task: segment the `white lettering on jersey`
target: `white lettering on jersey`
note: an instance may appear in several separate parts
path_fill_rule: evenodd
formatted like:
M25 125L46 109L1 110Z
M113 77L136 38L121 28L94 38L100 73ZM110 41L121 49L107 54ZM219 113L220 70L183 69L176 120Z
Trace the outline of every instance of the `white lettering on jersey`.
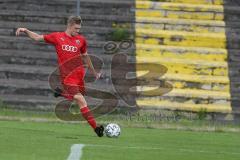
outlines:
M77 50L77 47L68 45L62 45L62 50L67 51L73 52L77 52L78 48Z

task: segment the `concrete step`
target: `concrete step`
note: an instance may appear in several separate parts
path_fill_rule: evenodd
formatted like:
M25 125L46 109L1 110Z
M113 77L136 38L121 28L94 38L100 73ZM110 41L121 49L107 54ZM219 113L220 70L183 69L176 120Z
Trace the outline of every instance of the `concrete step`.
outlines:
M165 45L176 46L197 47L218 48L220 48L225 49L226 47L229 49L238 49L240 48L238 44L240 43L240 38L235 35L236 36L227 36L223 33L203 33L179 31L174 31L160 30L153 32L149 29L138 29L137 27L136 32L136 43L146 44L150 45L154 44L155 45Z
M1 1L0 4L0 9L17 10L34 11L44 11L61 12L70 13L74 13L76 6L75 8L76 3L73 2L73 1L69 3L69 1L65 1L65 3L61 2L54 1L56 2L55 4L51 3L50 4L45 1L46 0L40 1L32 1L22 0L20 1Z
M159 64L163 65L168 69L168 73L171 74L187 74L194 75L217 76L228 76L228 69L226 65L221 67L220 66L216 67L209 65L211 64L204 66L202 63L200 66L200 63L196 64L184 64L184 62L180 63L174 63L174 61L170 62L164 62L159 60L158 63L155 59L155 61L148 61L147 63L155 64ZM144 58L143 57L143 61L138 60L140 61L138 62L144 62ZM145 62L146 64L146 61Z
M146 9L163 10L178 11L182 11L199 12L212 12L219 13L223 12L223 7L220 5L211 5L197 4L179 3L165 2L161 2L143 1L137 1L136 4L136 8L139 9Z
M179 24L175 21L171 19L167 19L169 20L168 22L164 22L163 19L160 23L160 21L152 21L152 23L148 21L141 17L142 19L139 20L137 16L137 18L138 20L135 21L140 21L135 24L136 29L137 28L148 29L153 29L151 30L157 29L162 30L179 31L195 32L208 33L225 33L225 28L224 26L220 27L216 26L209 26L202 24L196 25L192 24L182 23Z
M176 80L184 82L201 83L203 84L208 83L224 84L228 85L229 83L229 78L225 76L205 76L197 75L181 74L167 74L163 75L163 76L159 78L159 80L174 81L178 81Z
M54 0L49 2L50 1L44 0L40 1L32 0L34 1L27 0L21 1L21 3L18 2L20 1L8 1L2 0L0 9L24 10L37 11L46 11L59 12L72 13L76 13L76 0L64 1L61 0L59 1ZM119 10L123 10L122 14L126 14L126 11L130 10L133 6L134 8L134 2L136 1L124 1L104 0L101 1L97 0L92 0L88 1L84 0L81 0L81 11L85 12L85 11L89 10L93 10L97 11L98 10L102 10L102 13L112 11L112 14L115 14Z
M25 65L7 64L1 64L0 71L0 78L3 79L14 79L31 80L48 81L48 78L51 73L55 70L55 67L47 66L43 66Z
M237 18L239 21L239 16L237 16L240 12L239 7L240 9L239 5L232 6L212 5L202 5L196 4L178 3L158 2L142 1L138 1L136 4L136 9L137 7L136 14L137 16L154 17L160 17L182 19L189 19L210 20L220 20L235 21Z
M176 46L156 45L152 45L142 44L138 43L137 45L136 43L136 55L142 57L140 56L145 56L161 58L175 58L182 59L201 60L212 61L225 62L227 61L228 51L229 50L217 48L213 48L193 47L186 47ZM235 54L236 56L238 51L236 51Z
M175 89L199 89L203 90L220 91L224 91L228 92L230 89L230 85L229 87L230 82L228 77L224 76L204 76L200 75L182 74L180 73L176 74L172 74L167 72L167 73L162 76L155 77L160 81L160 84L163 83L169 82ZM144 79L144 83L149 82L150 85L153 81L151 77ZM139 79L140 82L139 83L142 81L140 80Z
M52 96L47 97L49 96L25 95L7 94L0 94L0 98L2 101L4 103L11 106L8 107L15 106L12 108L17 109L15 108L30 110L39 110L54 111L55 105L57 104L58 100Z
M27 65L46 66L56 66L57 64L57 59L55 53L51 52L43 52L27 50L27 51L9 50L4 50L0 49L0 54L1 52L0 59L0 63L3 64L23 64Z
M164 28L167 29L173 28L174 26L181 29L181 27L179 26L186 27L185 29L190 31L194 30L204 32L212 31L213 32L222 32L225 27L226 32L227 31L230 31L230 29L239 29L240 22L238 21L229 22L225 22L221 20L219 21L208 20L204 20L184 19L177 19L157 17L144 17L138 16L137 18L136 16L136 21L137 25L141 24L147 26L151 24L156 26L158 25L160 29L164 24Z
M169 92L165 94L160 94L163 92L156 90L152 90L154 91L149 92L151 89L155 89L156 88L144 87L139 87L139 89L138 91L140 92L139 99L159 100L169 100L173 102L182 102L184 103L192 101L196 101L196 103L204 104L212 103L219 104L220 102L227 103L230 101L230 94L229 92L219 91L210 91L198 89L179 89L175 88ZM145 92L147 91L148 89L148 92Z
M141 100L137 100L137 103L141 108L146 109L167 109L174 110L193 111L200 111L206 109L207 112L218 112L227 113L231 113L232 110L230 102L228 102L221 104L197 104L191 101L187 103L177 102L173 102L166 100L143 100L139 99Z
M138 28L147 29L151 29L177 31L197 32L200 33L221 33L229 35L229 37L238 35L240 34L240 30L239 23L226 23L222 21L202 20L197 20L181 19L161 18L141 17L136 17L136 22L135 27Z
M59 1L49 2L45 0L41 1L29 1L25 0L21 3L14 1L7 2L7 1L2 2L0 9L16 10L29 11L54 12L65 13L71 14L75 14L76 12L76 1ZM91 0L93 1L81 1L81 10L80 8L81 13L90 14L97 14L118 15L120 12L123 16L124 15L128 16L134 13L131 12L131 8L134 8L135 4L134 1L130 2L130 0L128 3L119 1L120 2L105 0L101 1L95 0Z
M144 9L137 9L135 13L136 13L137 16L144 17L160 17L165 18L182 19L187 19L204 20L223 20L224 18L224 17L223 13L205 12L198 12L180 11L157 10L151 9L148 10Z
M137 98L137 103L140 107L145 108L158 108L174 110L179 110L198 111L202 109L207 109L208 112L226 112L231 111L230 97L231 97L229 92L227 91L213 91L197 89L179 89L175 88L171 91L170 92L160 96L162 92L161 90L157 90L157 88L151 87L139 87L140 97Z
M33 95L37 95L41 96L42 95L47 96L51 96L53 93L50 89L48 85L47 81L41 81L37 80L33 81L17 79L0 79L1 84L0 86L1 90L1 94L16 94Z
M155 44L161 45L182 46L199 47L220 48L226 48L226 38L225 34L211 33L195 33L175 31L158 30L154 32L151 31L153 30L147 29L137 29L136 32L136 43Z
M72 15L70 14L59 12L51 12L31 11L27 11L15 10L11 11L7 10L0 10L0 18L4 21L26 22L38 23L53 24L66 24L68 16ZM134 21L134 17L121 15L117 15L113 16L108 14L108 15L99 14L97 15L92 16L91 14L81 14L82 19L85 20L85 19L92 20L112 21L114 22L118 21L119 22L132 22Z
M140 93L140 97L142 98L157 99L164 99L172 97L177 97L188 98L192 99L196 98L208 100L230 100L230 93L226 91L213 91L197 89L180 89L174 88L169 92L163 95L160 94L163 93L159 90L153 90L157 87L152 87L142 86L137 88ZM152 90L151 92L148 91ZM173 100L175 99L173 98L172 98ZM147 91L149 92L146 92Z
M194 0L135 0L140 2L145 1L143 2L147 1L146 2L152 1L150 2L165 2L178 3L182 3L195 4L199 4L214 5L222 5L224 0L196 0L198 1Z

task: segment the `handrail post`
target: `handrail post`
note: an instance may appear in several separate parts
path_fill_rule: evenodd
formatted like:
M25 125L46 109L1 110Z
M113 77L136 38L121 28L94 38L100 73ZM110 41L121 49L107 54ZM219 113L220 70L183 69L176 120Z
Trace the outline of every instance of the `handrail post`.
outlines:
M77 0L77 12L76 10L77 14L76 12L77 16L80 16L80 0Z

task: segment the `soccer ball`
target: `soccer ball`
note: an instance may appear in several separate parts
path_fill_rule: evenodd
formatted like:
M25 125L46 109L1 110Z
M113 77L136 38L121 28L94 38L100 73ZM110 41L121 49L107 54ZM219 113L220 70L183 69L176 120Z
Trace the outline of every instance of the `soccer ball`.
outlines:
M119 136L121 132L121 130L119 126L119 125L112 123L111 123L106 126L105 131L106 136L111 138L115 138Z

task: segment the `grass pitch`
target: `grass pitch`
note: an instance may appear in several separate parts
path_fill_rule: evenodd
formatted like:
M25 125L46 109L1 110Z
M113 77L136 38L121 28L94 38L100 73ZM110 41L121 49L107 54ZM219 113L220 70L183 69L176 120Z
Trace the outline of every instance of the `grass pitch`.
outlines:
M5 121L0 121L0 160L66 160L70 153L70 149L73 144L84 144L85 146L82 150L82 155L81 160L163 160L204 160L208 159L217 160L240 160L240 133L220 132L201 132L158 129L134 128L121 127L122 131L119 138L98 138L89 126L85 124L74 124L38 122Z

